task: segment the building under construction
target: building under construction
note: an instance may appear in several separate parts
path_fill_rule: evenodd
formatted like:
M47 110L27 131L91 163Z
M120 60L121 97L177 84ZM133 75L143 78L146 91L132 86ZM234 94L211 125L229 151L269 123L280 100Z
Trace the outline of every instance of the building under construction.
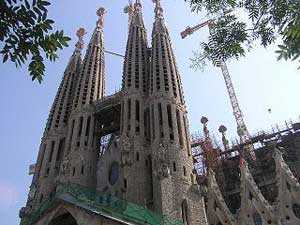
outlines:
M220 126L219 130L222 134L222 145L211 139L207 126L207 119L202 117L203 129L203 135L194 135L192 139L192 149L194 157L195 167L195 171L198 175L197 180L205 198L206 209L208 218L210 224L249 224L253 225L268 224L300 224L299 220L300 216L300 207L299 203L300 195L299 189L300 169L300 123L286 123L285 127L273 129L271 132L261 132L251 137L249 143L234 143L230 146L225 134L226 129L224 126ZM244 149L249 145L251 145L255 154L255 161L250 157Z
M186 107L181 80L160 0L155 0L151 45L148 44L146 28L143 19L141 0L136 0L134 4L130 3L126 9L129 20L127 44L124 59L121 90L110 96L105 95L105 53L112 53L105 50L104 37L104 16L107 10L100 8L97 12L98 18L84 57L82 55L84 29L79 29L77 35L79 39L65 71L50 112L35 164L31 166L30 172L33 176L26 204L20 211L21 225L143 225L147 224L158 225L300 225L300 190L299 181L300 139L299 124L293 124L284 129L269 134L265 133L252 137L248 134L228 73L224 73L237 122L240 142L230 147L225 135L226 127L220 127L224 148L215 145L210 136L207 125L208 119L202 118L204 138L191 139ZM221 69L226 69L223 63Z

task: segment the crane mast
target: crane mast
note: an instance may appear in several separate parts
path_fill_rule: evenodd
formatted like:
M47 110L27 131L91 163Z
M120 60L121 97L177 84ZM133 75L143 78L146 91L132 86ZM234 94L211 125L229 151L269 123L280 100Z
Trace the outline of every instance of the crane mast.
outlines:
M225 82L228 93L233 111L234 116L237 124L237 132L240 138L242 143L246 143L250 141L250 133L249 133L243 118L243 115L241 109L240 109L236 94L235 93L234 87L226 64L223 60L220 64L220 69L221 67L223 77Z
M255 155L253 149L253 147L250 142L251 142L250 134L248 130L244 121L242 112L239 105L237 97L235 93L234 87L225 61L221 59L218 66L219 67L221 68L222 74L226 85L227 91L229 95L230 101L233 111L237 126L237 132L240 138L241 143L244 144L246 149L250 155L252 159L255 159ZM213 23L214 19L210 19L193 27L187 27L181 34L182 39L183 39L192 34L196 31L207 25L210 28Z

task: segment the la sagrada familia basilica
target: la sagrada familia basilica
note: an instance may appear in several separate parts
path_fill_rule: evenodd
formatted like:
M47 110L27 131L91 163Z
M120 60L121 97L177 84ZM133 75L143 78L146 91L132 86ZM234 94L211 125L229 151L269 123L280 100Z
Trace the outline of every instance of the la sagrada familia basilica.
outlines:
M300 124L294 123L270 133L255 134L251 139L251 145L255 146L255 159L248 157L245 150L250 146L239 144L229 146L223 131L224 148L211 144L206 119L202 120L204 127L205 140L196 142L191 138L182 84L160 0L155 0L151 44L148 43L146 30L143 20L142 3L138 0L127 7L129 18L128 38L124 60L121 91L109 96L105 96L105 66L104 23L105 9L101 8L97 11L98 21L83 58L82 54L84 29L79 29L77 35L79 39L66 68L51 109L36 161L32 169L33 177L26 205L20 211L21 225L115 225L119 224L188 225L300 225ZM199 173L199 163L202 158L204 162Z

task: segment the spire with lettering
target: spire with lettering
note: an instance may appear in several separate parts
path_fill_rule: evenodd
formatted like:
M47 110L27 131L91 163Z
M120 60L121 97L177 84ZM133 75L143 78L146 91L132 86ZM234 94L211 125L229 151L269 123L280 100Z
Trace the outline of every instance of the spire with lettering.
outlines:
M102 98L105 94L105 68L104 45L104 34L103 34L105 9L102 7L97 10L97 14L99 18L96 24L96 27L92 35L92 37L88 46L86 53L80 73L80 76L77 85L73 105L73 109L75 110L79 109L84 106L88 105L97 100Z
M80 70L82 61L81 56L81 52L84 46L83 37L85 34L84 28L79 28L76 34L78 38L78 40L75 46L75 49L72 55L66 68L60 85L56 96L50 112L46 127L46 133L50 130L61 128L65 127L68 121L71 109L72 102L74 95L74 91Z

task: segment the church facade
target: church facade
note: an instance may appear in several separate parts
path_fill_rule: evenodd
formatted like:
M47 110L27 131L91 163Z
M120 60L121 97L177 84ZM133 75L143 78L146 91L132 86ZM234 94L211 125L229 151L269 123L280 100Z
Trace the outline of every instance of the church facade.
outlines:
M208 169L206 183L200 183L194 166L195 158L193 154L182 84L171 42L168 29L166 25L160 0L155 1L155 13L150 45L148 42L146 29L143 21L142 2L136 0L134 4L128 6L129 21L128 36L123 68L122 90L110 96L105 96L105 49L103 32L105 9L101 8L96 12L99 17L84 57L82 56L84 28L77 31L79 39L67 66L50 112L33 173L33 177L26 205L20 210L21 224L26 225L97 225L133 224L172 225L259 225L248 214L254 210L262 215L261 224L292 225L300 224L299 219L291 207L287 209L282 204L278 216L271 206L265 204L265 200L253 180L246 161L240 165L241 189L238 193L243 197L241 211L232 211L224 196L228 193L220 187L225 181L219 177L224 176L216 170ZM277 173L281 175L281 192L287 184L290 189L288 204L292 206L299 203L299 182L284 162L278 149L274 155L277 167ZM288 211L290 223L284 223L284 217ZM280 196L286 196L286 192L282 192ZM244 196L251 196L250 200Z
M111 96L105 96L105 77L104 34L103 30L105 9L101 8L97 12L99 19L82 61L81 56L83 30L78 31L79 41L66 69L51 110L39 152L27 205L21 211L23 222L50 199L54 199L55 205L46 213L41 213L34 223L39 224L61 224L62 220L74 220L78 224L136 224L169 224L185 222L189 224L206 224L204 204L196 183L196 176L193 172L193 158L191 152L187 114L180 77L171 44L169 33L164 21L163 10L160 1L156 1L151 47L148 43L142 13L142 3L137 1L129 7L129 31L124 63L122 90ZM112 204L120 204L116 210L120 213L107 213L104 208L95 210L89 203L80 201L73 196L76 191L88 194L94 193L94 201L104 202L111 198ZM131 208L136 208L136 214L142 213L143 217L129 215ZM101 214L110 215L108 219Z

